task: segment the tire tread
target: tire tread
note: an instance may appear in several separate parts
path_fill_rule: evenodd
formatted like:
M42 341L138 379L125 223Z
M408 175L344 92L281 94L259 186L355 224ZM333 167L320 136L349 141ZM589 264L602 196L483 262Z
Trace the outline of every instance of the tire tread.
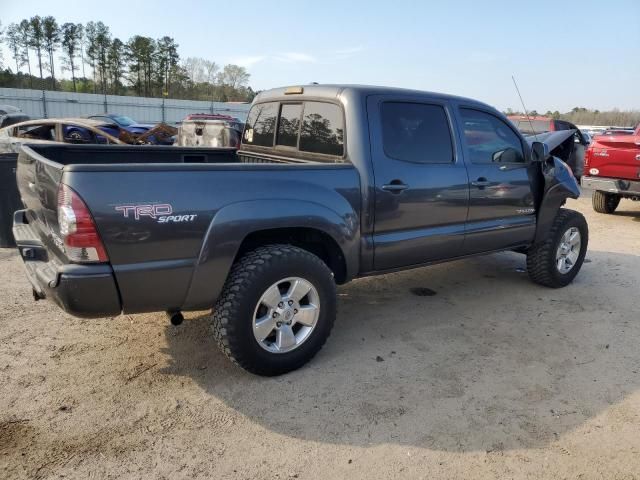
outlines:
M247 253L233 265L222 291L214 307L211 318L211 327L214 338L222 352L234 363L250 372L262 375L275 375L283 372L274 370L264 365L256 363L241 345L241 340L236 332L235 324L232 320L241 303L245 301L243 294L246 287L256 281L271 266L273 262L290 261L297 257L313 264L328 275L332 275L325 263L315 255L301 248L287 244L273 244L260 247ZM327 319L329 333L333 325L335 316L329 315ZM317 346L312 356L323 346L329 335L327 334ZM335 298L335 283L332 282L334 296Z

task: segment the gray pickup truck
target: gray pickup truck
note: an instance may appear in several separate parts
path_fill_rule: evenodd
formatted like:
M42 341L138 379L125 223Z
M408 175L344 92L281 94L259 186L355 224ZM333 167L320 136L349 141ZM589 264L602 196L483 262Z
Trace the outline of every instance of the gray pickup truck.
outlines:
M257 96L250 110L239 151L153 146L23 146L18 160L17 179L25 209L15 213L13 230L36 299L49 297L73 316L94 317L165 310L177 324L182 311L212 309L212 329L222 350L248 372L274 376L297 368L311 359L325 343L336 317L336 286L357 278L509 249L526 255L528 272L533 281L552 288L570 284L582 266L588 243L588 228L582 214L562 208L567 198L579 197L579 186L566 164L548 155L548 145L527 141L503 115L486 104L464 98L410 90L360 86L316 85L269 90Z

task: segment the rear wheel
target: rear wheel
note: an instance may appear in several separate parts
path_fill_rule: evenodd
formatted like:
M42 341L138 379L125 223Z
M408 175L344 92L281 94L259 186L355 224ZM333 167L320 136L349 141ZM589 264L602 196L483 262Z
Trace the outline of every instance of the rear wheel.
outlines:
M580 270L586 254L588 242L588 227L585 219L580 213L566 209L560 209L545 240L531 247L527 255L527 268L530 278L536 283L553 288L563 287L571 283Z
M233 361L252 373L269 376L282 374L301 367L317 353L326 341L333 325L336 313L335 285L331 271L319 258L305 250L288 245L269 245L245 254L233 267L221 295L216 303L212 317L213 333L221 349Z
M592 204L595 211L599 213L610 214L614 213L620 202L621 198L620 196L615 194L602 192L603 191L594 191L592 198Z

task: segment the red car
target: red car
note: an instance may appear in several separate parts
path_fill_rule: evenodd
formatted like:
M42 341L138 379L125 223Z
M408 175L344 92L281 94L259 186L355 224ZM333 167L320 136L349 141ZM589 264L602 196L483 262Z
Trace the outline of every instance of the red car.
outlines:
M582 185L594 189L593 200L593 207L596 212L609 214L614 212L622 198L640 200L640 124L631 135L599 135L594 138L585 155L585 175L582 180Z

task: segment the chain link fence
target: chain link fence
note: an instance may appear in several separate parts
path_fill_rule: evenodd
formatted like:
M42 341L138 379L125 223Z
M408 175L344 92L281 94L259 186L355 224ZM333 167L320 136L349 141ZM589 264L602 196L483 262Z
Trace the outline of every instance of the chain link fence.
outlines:
M128 116L141 123L157 123L162 122L174 124L183 120L190 113L210 113L230 115L245 122L250 104L184 100L80 93L25 89L0 88L0 104L8 104L19 108L27 115L34 119L45 118L75 118L104 113L115 113Z

